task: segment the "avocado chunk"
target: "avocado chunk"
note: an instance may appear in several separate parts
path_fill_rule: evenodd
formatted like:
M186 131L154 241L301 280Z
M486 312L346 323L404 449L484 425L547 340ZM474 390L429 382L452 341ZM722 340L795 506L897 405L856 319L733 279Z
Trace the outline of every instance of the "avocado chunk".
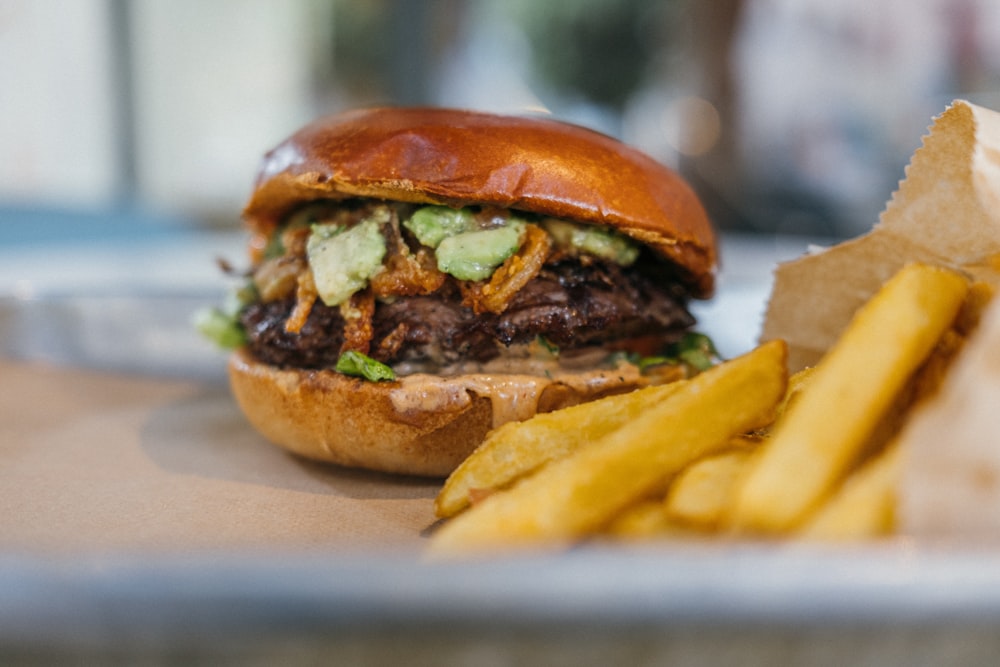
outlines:
M466 232L442 239L436 251L438 269L461 280L477 281L489 278L497 267L517 251L520 245L524 228L524 222L514 221L506 226L484 230Z
M444 206L425 206L416 210L409 219L403 222L403 226L410 230L421 244L436 249L445 238L474 230L476 225L472 211L466 208L455 209Z
M542 224L558 245L575 251L589 254L627 267L635 262L640 252L638 244L625 236L607 227L591 225L582 225L558 219L546 219Z
M307 243L307 255L317 292L323 303L329 306L338 306L367 285L369 279L382 269L382 262L386 252L386 244L380 226L389 221L389 211L383 208L377 210L372 216L349 228L336 224L314 224Z

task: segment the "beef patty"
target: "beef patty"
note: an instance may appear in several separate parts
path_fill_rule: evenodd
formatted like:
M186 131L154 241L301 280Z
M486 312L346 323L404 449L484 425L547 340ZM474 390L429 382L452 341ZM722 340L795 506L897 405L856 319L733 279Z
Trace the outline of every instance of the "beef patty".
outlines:
M375 306L370 356L385 363L430 359L443 365L466 360L485 362L500 355L504 346L530 342L540 336L561 349L567 350L632 338L655 335L670 343L695 323L686 308L687 296L674 279L641 271L636 266L625 268L612 263L594 262L582 266L577 260L567 260L544 267L536 278L518 292L503 313L477 315L463 305L458 289L446 288L427 296L400 297ZM330 308L317 301L299 334L286 333L284 324L295 305L294 297L249 305L241 316L253 355L265 363L284 367L319 368L335 366L343 340L343 320L339 308Z

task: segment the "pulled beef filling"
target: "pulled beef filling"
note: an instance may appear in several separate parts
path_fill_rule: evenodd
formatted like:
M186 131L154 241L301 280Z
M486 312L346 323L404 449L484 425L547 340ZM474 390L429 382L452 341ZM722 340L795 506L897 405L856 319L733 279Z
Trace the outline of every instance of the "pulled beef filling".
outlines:
M372 320L373 332L369 355L387 364L412 360L430 360L444 365L465 360L484 362L499 356L505 346L533 341L538 336L565 350L646 336L659 336L667 343L677 338L695 323L686 308L687 294L651 260L627 268L608 262L566 259L546 265L535 278L517 292L503 312L476 314L462 303L462 296L451 282L432 294L400 297L376 304ZM331 367L336 363L344 338L344 322L339 309L316 303L299 333L287 333L284 326L295 305L295 297L288 297L249 305L240 316L253 354L263 362L279 366L305 368Z

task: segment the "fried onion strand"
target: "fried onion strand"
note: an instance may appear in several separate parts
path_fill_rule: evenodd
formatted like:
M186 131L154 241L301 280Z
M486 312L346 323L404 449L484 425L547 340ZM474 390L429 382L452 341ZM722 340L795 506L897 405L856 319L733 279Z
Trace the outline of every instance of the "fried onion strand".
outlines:
M300 332L309 317L318 295L311 270L305 269L298 274L296 292L296 303L292 312L286 321L284 326L285 332L296 334Z
M527 225L525 229L525 239L519 250L498 267L488 282L482 283L466 283L463 287L463 303L477 314L488 312L499 314L505 311L516 293L537 276L550 254L553 245L548 234L537 225Z

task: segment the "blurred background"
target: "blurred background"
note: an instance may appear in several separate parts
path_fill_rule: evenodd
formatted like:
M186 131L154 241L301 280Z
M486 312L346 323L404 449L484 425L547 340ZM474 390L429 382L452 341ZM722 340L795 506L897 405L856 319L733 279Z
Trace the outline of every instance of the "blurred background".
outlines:
M261 153L313 117L362 104L433 104L512 112L541 110L622 138L683 172L699 190L720 229L766 233L853 235L872 225L930 120L957 96L995 107L1000 99L1000 2L973 0L547 0L0 0L0 207L6 227L40 211L139 212L195 224L235 225Z
M366 104L443 105L507 112L545 113L617 136L683 173L698 191L723 237L722 294L745 283L751 298L717 299L698 314L737 336L730 349L746 347L755 335L774 262L802 254L809 239L834 240L866 232L875 222L932 119L957 97L1000 109L1000 3L993 0L239 0L0 0L0 294L23 301L55 292L203 290L221 281L214 257L243 258L239 215L263 152L316 116Z

